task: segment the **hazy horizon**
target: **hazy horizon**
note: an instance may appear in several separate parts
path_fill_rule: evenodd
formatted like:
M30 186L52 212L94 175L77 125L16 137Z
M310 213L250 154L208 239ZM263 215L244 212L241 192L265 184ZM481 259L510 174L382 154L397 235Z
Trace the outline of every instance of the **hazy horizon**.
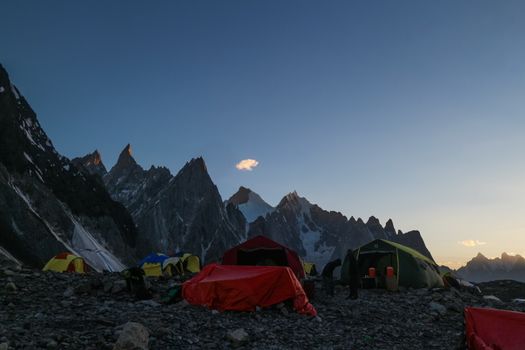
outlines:
M377 217L383 225L390 217L401 231L419 230L437 263L456 267L480 253L492 258L504 252L525 255L525 163L523 159L525 124L525 3L482 1L401 2L348 3L240 1L147 4L134 1L85 4L62 1L48 2L29 1L2 5L6 17L0 24L0 37L3 43L0 62L37 114L41 124L59 152L73 159L98 149L109 169L126 143L131 143L136 161L144 167L163 165L175 173L192 157L203 156L224 200L242 186L250 187L272 205L293 190L325 209L339 211L348 217Z

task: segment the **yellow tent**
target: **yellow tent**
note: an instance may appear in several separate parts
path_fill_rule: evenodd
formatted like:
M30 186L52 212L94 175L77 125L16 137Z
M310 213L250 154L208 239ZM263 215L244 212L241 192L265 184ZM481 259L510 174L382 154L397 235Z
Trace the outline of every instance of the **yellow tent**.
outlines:
M303 261L303 266L306 274L312 276L318 275L317 274L316 266L314 263L304 262Z
M164 271L163 263L169 256L159 253L150 254L138 263L138 266L143 269L146 276L151 276L158 277L166 275L172 275L168 271Z
M89 269L83 258L69 253L60 253L55 256L44 266L43 271L67 272L86 273Z
M200 260L198 256L193 255L189 253L185 253L180 257L171 257L163 261L162 267L164 271L168 271L172 275L178 274L179 275L183 275L187 273L196 273L200 272Z
M185 270L190 271L188 272L195 273L200 272L200 260L198 256L187 253L182 256L183 267L184 265Z

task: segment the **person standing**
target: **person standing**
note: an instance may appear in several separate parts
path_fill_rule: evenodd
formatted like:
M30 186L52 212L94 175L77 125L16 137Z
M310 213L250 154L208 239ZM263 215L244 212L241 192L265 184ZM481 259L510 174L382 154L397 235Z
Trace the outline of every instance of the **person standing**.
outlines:
M330 262L326 264L322 271L323 285L326 294L331 295L329 296L334 296L334 290L333 271L334 271L336 267L341 266L341 259L337 259L335 260Z
M358 297L359 276L358 263L352 250L348 250L347 257L349 273L349 285L350 293L348 297L350 299L357 299Z

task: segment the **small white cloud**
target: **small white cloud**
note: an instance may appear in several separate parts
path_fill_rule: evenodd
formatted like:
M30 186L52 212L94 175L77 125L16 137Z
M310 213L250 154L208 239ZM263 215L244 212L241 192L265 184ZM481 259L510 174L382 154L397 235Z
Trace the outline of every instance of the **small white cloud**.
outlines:
M239 170L244 171L251 171L256 167L257 167L259 163L257 160L253 159L245 159L236 164L236 168Z
M478 246L485 245L488 243L477 240L462 240L464 241L459 241L458 244L460 244L466 247L474 247Z

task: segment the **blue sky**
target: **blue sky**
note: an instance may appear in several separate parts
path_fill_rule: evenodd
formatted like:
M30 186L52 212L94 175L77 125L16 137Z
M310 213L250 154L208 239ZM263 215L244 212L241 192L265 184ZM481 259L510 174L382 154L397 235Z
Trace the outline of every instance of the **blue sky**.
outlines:
M438 262L459 263L480 252L493 257L504 251L525 254L525 101L525 3L518 1L389 1L360 2L342 1L152 1L104 1L3 2L0 8L4 15L0 25L0 60L37 113L42 124L60 152L72 158L99 149L108 168L113 165L122 147L131 142L136 160L144 166L166 165L175 173L190 157L205 156L210 173L224 197L228 197L241 185L251 187L273 205L286 193L295 190L324 208L366 218L374 214L384 223L390 216L401 230L419 229ZM234 165L246 157L260 161L252 172L239 172ZM457 243L466 240L480 241L473 248Z

